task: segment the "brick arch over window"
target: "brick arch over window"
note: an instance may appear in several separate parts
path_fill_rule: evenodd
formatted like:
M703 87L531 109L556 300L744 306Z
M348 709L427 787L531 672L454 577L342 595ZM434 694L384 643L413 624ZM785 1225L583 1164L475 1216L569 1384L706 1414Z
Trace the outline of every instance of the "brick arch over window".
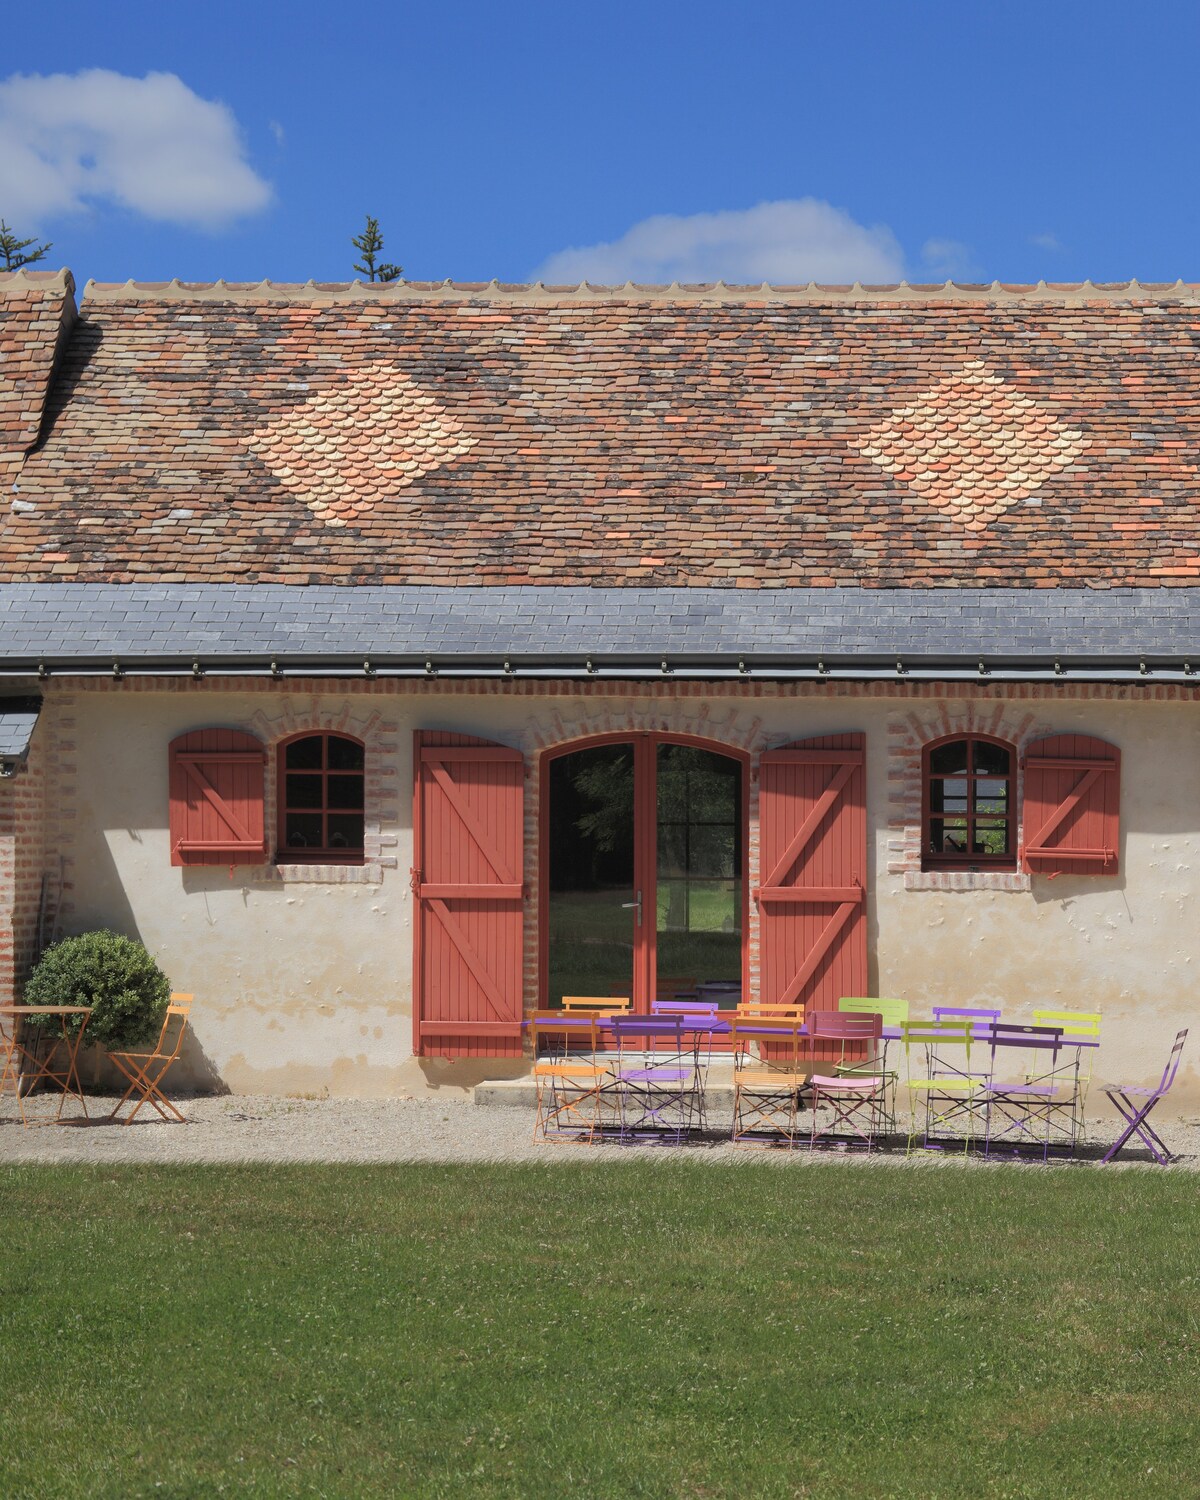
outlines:
M268 745L274 767L278 744L298 735L318 732L348 735L362 742L365 752L364 864L273 863L261 867L254 878L269 883L380 883L398 864L397 852L401 823L400 811L399 724L374 697L375 683L360 697L339 697L274 690L270 703L257 711L248 723ZM278 823L278 778L274 768L266 780L266 825L273 835Z
M916 690L915 699L889 714L887 755L888 775L888 825L887 874L902 877L905 889L1029 891L1031 876L1023 869L922 869L924 781L923 770L925 745L971 734L985 736L1013 746L1019 756L1030 740L1047 732L1044 721L1024 702L986 696L973 697L965 690L960 697L940 686ZM1021 804L1017 792L1017 833L1019 839Z

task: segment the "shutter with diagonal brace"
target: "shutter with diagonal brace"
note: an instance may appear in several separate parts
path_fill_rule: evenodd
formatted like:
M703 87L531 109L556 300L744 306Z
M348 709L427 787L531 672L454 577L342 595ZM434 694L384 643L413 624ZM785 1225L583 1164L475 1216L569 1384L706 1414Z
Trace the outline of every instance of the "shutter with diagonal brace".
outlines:
M421 1056L466 1057L520 1057L522 1050L523 950L523 757L519 751L468 736L436 731L418 731L415 737L414 866L412 877L415 911L414 974L414 1049Z
M172 866L262 864L267 854L264 809L265 747L254 735L230 729L212 728L192 731L173 740L169 748L169 833Z
M865 736L857 732L810 739L762 753L760 764L760 871L762 883L758 891L761 959L760 999L767 1004L799 1004L808 1010L836 1010L839 997L867 993L866 900Z
M1040 739L1027 746L1024 757L1023 868L1032 873L1047 874L1114 875L1118 874L1120 770L1120 751L1114 746L1092 736L1061 734Z

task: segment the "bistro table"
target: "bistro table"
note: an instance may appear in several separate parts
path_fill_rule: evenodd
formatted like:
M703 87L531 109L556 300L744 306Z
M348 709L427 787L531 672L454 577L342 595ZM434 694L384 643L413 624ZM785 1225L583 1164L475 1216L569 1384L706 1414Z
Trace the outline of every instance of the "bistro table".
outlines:
M60 1089L60 1098L53 1122L61 1122L63 1107L69 1095L77 1098L82 1106L84 1118L88 1118L85 1098L79 1080L77 1066L78 1054L92 1009L86 1006L48 1006L0 1005L0 1041L3 1047L4 1067L0 1077L0 1089L12 1076L19 1111L23 1125L52 1123L48 1121L30 1121L25 1112L24 1099L39 1083L44 1081ZM21 1020L33 1016L55 1017L58 1021L59 1035L46 1050L44 1056L39 1056L35 1041L23 1041L17 1025ZM58 1042L66 1049L66 1068L53 1066ZM78 1030L73 1037L67 1027L71 1017L83 1017Z

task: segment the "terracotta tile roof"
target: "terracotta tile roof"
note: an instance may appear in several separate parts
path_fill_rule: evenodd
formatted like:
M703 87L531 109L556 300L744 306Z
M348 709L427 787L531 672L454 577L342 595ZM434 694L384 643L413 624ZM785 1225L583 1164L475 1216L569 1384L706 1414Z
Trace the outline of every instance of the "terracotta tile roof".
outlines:
M89 286L50 400L43 444L23 462L16 507L0 512L0 578L398 584L586 584L594 586L1135 586L1200 583L1200 290L1193 286L840 288L541 288L405 283L394 287Z
M9 477L23 455L37 440L61 334L74 317L73 283L69 272L20 272L0 274L0 474Z

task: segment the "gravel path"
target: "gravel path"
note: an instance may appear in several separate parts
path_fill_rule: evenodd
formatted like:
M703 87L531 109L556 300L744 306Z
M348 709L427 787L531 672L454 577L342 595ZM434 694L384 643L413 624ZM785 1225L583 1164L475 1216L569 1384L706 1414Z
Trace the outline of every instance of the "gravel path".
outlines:
M860 1153L785 1151L747 1152L718 1139L682 1148L655 1146L632 1148L609 1143L598 1147L533 1143L533 1110L519 1107L482 1107L466 1102L431 1099L309 1100L253 1096L211 1096L179 1101L188 1124L166 1123L147 1108L129 1128L104 1119L115 1100L89 1097L87 1121L72 1100L66 1123L23 1130L11 1094L0 1099L0 1162L169 1163L248 1162L360 1162L613 1161L634 1155L716 1162L768 1160L799 1165L847 1158L866 1163ZM1184 1169L1200 1169L1200 1120L1155 1122ZM922 1152L906 1159L902 1149L875 1153L871 1163L914 1166L947 1165L962 1158ZM1095 1159L1116 1134L1116 1116L1089 1122L1090 1155ZM26 1102L30 1117L52 1118L55 1099L40 1094ZM971 1169L990 1169L995 1165L972 1161ZM1122 1160L1149 1160L1141 1151Z

